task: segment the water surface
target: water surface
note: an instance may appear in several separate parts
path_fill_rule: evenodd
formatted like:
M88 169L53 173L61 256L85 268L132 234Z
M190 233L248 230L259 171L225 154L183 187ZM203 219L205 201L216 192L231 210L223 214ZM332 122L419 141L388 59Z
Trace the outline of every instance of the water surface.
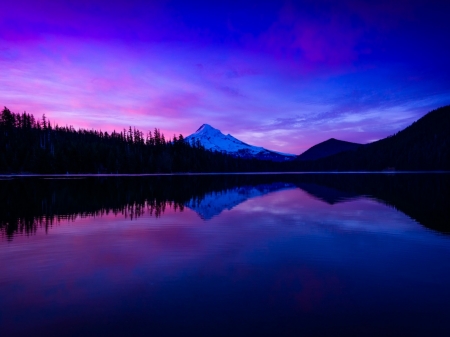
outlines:
M0 182L0 333L5 336L125 336L179 336L183 335L228 336L235 335L306 336L450 336L448 315L450 308L450 261L449 212L450 180L448 175L384 175L252 175L131 177L67 179L18 178Z

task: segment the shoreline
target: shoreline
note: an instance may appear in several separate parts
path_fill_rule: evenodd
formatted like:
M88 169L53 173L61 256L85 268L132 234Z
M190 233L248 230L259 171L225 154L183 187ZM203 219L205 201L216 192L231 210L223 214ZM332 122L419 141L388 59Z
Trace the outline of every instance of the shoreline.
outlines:
M36 174L32 173L26 174L22 173L0 174L0 178L43 177L69 178L74 177L130 177L165 176L192 176L215 175L285 175L322 174L386 174L390 175L399 174L450 174L450 171L311 171L299 172L294 171L290 172L215 172L209 173L205 172L187 173L155 173L129 174L125 173L121 174L109 174L103 173L97 174L91 173L69 174Z

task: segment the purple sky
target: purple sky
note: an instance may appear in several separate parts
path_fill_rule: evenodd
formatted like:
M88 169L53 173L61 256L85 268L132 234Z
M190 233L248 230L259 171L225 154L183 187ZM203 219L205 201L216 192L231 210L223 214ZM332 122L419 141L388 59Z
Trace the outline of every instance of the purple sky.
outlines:
M202 123L207 123L248 143L280 151L299 154L311 146L332 137L350 141L365 143L393 134L433 109L450 103L450 48L448 16L450 5L442 1L403 0L355 1L211 1L73 0L56 1L15 0L3 2L0 21L0 104L16 112L26 111L39 116L44 114L58 124L106 130L119 130L130 125L145 131L158 127L168 136L181 133L186 136L194 132Z

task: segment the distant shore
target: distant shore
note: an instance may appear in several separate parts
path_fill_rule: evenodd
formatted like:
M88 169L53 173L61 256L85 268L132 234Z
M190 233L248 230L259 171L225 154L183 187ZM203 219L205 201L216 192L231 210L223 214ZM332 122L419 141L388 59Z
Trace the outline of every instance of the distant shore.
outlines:
M204 173L200 172L192 173L188 172L182 173L156 173L134 174L128 174L124 173L120 174L108 174L104 173L96 174L92 173L68 174L48 174L22 173L0 174L0 178L29 177L52 177L59 178L82 177L124 177L131 176L129 177L164 176L191 176L214 175L291 175L314 174L450 174L450 171L444 171L440 170L432 171L384 171L325 171L289 172L215 172L211 173L205 172Z

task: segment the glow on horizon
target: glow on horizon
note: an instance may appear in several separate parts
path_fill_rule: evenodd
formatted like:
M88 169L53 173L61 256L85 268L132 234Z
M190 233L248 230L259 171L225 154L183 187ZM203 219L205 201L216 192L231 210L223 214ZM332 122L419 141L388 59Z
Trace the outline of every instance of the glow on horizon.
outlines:
M450 103L450 71L446 65L450 52L442 43L444 8L421 1L402 0L395 5L383 0L373 4L347 0L338 5L328 1L278 2L240 4L232 1L226 5L200 2L187 7L183 2L152 2L151 8L145 1L84 1L68 4L45 0L38 5L30 0L18 0L4 5L4 14L0 21L0 104L16 112L28 111L38 117L44 114L54 123L104 131L120 130L131 125L145 131L160 128L167 138L180 134L189 135L201 125L207 123L250 144L278 151L299 154L311 146L332 137L349 141L365 143L393 134L433 109Z

